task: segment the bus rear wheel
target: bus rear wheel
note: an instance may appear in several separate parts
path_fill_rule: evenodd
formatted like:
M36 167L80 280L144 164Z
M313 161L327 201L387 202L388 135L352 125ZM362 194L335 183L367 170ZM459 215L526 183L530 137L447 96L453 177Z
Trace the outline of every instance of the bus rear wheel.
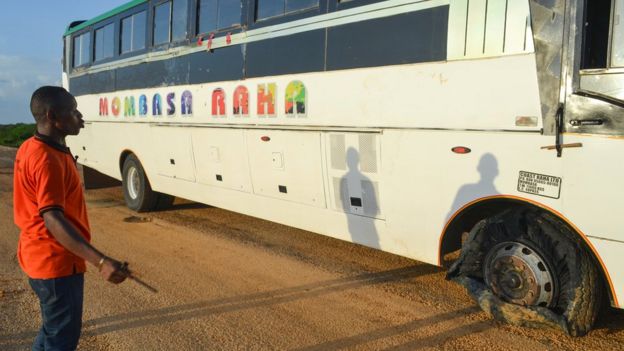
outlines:
M581 336L590 331L598 314L602 297L602 287L597 268L578 236L564 223L552 215L539 210L527 209L516 209L507 211L479 222L472 230L458 260L449 271L449 276L462 275L482 284L481 296L474 296L481 300L484 293L494 295L501 304L512 304L517 308L491 307L496 309L496 313L491 314L514 324L530 326L541 325L531 318L552 321L572 336Z
M125 202L128 208L138 212L144 212L154 210L165 209L171 206L174 200L173 196L153 191L145 172L139 160L134 154L131 154L125 159L122 170L122 184Z

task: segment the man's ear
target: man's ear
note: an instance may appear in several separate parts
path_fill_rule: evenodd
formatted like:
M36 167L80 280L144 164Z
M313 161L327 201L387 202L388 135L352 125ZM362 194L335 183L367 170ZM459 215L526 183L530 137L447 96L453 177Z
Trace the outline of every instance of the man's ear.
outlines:
M46 111L44 118L44 123L45 123L50 126L58 127L57 125L59 122L58 114L52 109L50 109Z
M51 109L49 109L45 112L44 119L46 123L52 124L54 123L56 119L56 115L54 111Z

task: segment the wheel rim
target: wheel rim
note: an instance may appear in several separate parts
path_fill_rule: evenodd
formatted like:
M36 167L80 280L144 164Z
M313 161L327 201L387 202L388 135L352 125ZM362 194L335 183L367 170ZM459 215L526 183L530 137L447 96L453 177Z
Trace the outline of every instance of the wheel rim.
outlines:
M495 294L507 302L527 306L536 306L553 307L556 284L551 270L542 256L535 250L519 242L505 242L497 245L491 249L485 259L484 272L485 281Z
M140 186L140 178L138 170L134 167L130 167L128 171L127 178L127 184L128 184L127 188L129 196L133 199L139 198L138 197Z

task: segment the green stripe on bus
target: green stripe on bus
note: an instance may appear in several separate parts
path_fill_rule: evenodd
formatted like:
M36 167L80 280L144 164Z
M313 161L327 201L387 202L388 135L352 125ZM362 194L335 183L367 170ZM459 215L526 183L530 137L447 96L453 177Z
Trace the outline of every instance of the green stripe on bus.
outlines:
M85 28L91 25L109 18L114 16L126 10L141 4L147 2L147 0L133 0L112 10L107 12L72 28L68 28L64 34L66 36Z

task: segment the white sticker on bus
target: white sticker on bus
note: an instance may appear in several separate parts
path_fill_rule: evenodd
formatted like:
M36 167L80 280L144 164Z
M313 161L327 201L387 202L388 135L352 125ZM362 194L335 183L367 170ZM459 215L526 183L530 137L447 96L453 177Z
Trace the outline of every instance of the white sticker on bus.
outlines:
M561 183L561 178L553 176L545 175L524 171L520 171L519 174L517 190L521 192L552 198L558 199L560 195Z

